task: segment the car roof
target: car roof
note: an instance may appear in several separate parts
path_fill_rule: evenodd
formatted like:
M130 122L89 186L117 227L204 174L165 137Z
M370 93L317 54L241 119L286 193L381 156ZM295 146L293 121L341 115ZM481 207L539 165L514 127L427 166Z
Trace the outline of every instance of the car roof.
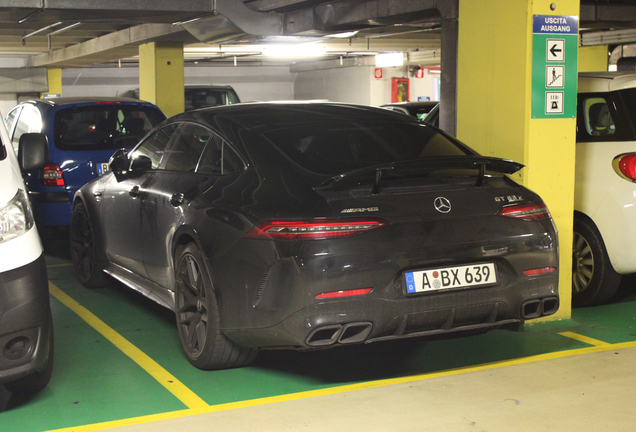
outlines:
M390 106L407 107L412 107L416 108L425 107L431 107L431 108L435 106L440 102L438 101L415 101L411 102L400 102L388 104L384 104L380 106L385 107Z
M607 92L636 87L636 73L624 72L587 72L583 73L579 73L578 84L578 93L599 92Z
M229 85L218 85L196 84L189 84L184 86L185 90L192 89L218 89L229 90L227 89L233 90L233 87Z
M298 101L275 101L271 102L251 102L202 108L186 112L172 117L169 122L201 118L210 123L214 116L227 116L240 122L246 128L267 128L281 122L288 122L296 118L309 118L318 116L358 118L365 119L376 116L384 116L388 118L394 115L394 120L418 122L417 120L401 113L394 112L383 108L364 105L330 102Z
M62 98L41 99L37 99L26 101L25 102L44 104L54 107L59 106L81 104L95 102L107 102L138 103L149 104L147 102L132 98L114 97L115 98L103 97L60 97Z

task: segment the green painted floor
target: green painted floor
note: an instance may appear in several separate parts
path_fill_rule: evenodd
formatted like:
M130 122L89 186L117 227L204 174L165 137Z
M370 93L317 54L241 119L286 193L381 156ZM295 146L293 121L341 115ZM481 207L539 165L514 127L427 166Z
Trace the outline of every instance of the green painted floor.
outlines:
M209 372L200 371L191 366L182 354L172 313L117 283L107 288L88 290L76 281L69 263L67 247L62 236L49 234L45 239L49 281L146 354L209 405L215 405L328 388L363 382L422 374L591 346L557 333L569 331L611 344L636 341L636 291L633 277L626 280L617 299L609 304L594 308L574 309L572 320L526 325L520 332L502 329L475 336L441 340L407 340L313 352L271 351L262 352L254 364L246 368ZM0 386L0 431L46 431L184 410L186 406L155 379L65 305L52 296L56 348L53 378L46 389L28 400L18 400Z

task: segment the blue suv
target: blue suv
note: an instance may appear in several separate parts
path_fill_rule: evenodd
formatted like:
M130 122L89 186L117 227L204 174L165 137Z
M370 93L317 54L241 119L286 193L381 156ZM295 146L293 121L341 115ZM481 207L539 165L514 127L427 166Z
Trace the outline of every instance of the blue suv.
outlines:
M5 120L13 147L17 154L20 137L25 133L41 133L47 137L49 149L49 162L43 169L27 172L25 178L33 204L34 214L38 226L69 226L74 193L84 184L108 171L108 160L115 150L122 148L130 149L151 129L166 118L158 106L134 99L120 98L94 98L64 98L31 100L23 102L10 111Z

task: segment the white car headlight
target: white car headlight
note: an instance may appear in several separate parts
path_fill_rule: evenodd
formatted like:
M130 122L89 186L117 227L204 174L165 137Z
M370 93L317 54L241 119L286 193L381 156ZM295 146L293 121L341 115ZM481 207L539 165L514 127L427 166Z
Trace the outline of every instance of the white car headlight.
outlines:
M19 189L14 198L5 206L0 209L0 243L4 242L21 235L30 230L34 226L34 221L30 203L27 195L25 191Z

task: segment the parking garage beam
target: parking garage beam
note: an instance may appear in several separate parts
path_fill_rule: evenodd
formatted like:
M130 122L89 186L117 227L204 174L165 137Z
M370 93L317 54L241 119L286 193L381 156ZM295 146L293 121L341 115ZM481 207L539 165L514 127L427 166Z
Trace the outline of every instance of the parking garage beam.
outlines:
M184 76L183 43L152 42L139 46L139 61L140 99L156 104L168 117L175 115L184 111Z
M558 228L560 247L559 276L560 310L550 319L562 319L571 317L571 285L575 158L575 114L565 119L565 114L552 116L536 115L534 108L544 109L546 102L533 107L533 22L535 15L579 17L579 0L525 0L512 2L508 0L459 0L458 58L457 135L483 155L512 159L527 165L514 178L540 195L549 208ZM575 113L576 86L574 84L571 107L565 111ZM542 42L543 59L537 57L534 61L545 61L546 42ZM576 79L576 72L569 69L578 67L575 62L566 66ZM577 54L576 47L567 53L573 61ZM545 64L536 70L547 70Z

